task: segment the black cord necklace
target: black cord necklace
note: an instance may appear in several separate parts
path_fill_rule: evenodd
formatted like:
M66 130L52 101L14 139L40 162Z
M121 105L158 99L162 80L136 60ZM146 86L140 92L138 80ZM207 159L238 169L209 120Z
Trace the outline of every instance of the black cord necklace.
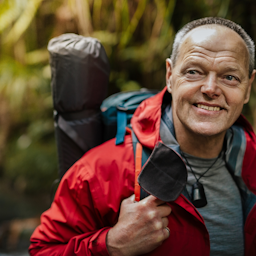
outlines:
M196 181L192 186L191 196L190 197L191 201L196 208L200 208L205 206L207 205L207 201L203 185L199 181L214 165L220 157L221 153L219 155L216 159L206 171L197 178L192 168L187 159L184 155L182 151L181 153L182 157L186 160L186 162L190 169L196 180Z

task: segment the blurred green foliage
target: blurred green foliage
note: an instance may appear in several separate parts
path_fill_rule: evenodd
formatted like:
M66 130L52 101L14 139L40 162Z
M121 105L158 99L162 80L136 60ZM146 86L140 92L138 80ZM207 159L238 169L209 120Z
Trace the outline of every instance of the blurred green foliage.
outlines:
M256 4L254 0L239 1L235 0L145 0L22 0L0 0L0 147L0 170L1 180L20 193L36 194L49 192L51 184L58 174L57 160L52 113L53 109L52 104L47 46L50 39L61 34L70 32L98 38L105 47L111 66L111 73L109 85L109 94L121 91L138 89L142 87L154 89L162 89L165 85L165 60L170 54L174 35L180 27L191 20L207 16L219 16L228 18L242 25L255 41L256 39ZM255 93L253 88L253 94L250 102L243 111L256 128Z
M35 193L49 193L53 181L52 179L56 173L57 158L55 146L51 141L45 142L34 142L26 135L21 135L18 139L8 145L7 153L8 155L5 162L5 168L9 171L5 173L5 178L9 181L12 188L17 191L21 193L25 191L32 194Z

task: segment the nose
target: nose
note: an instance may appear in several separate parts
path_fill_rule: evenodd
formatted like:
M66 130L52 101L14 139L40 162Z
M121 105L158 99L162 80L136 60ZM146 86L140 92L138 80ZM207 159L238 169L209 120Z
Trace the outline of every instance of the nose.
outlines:
M221 90L218 84L217 75L215 73L211 73L211 71L207 76L202 86L201 87L201 92L206 95L210 98L214 99L219 97L221 93Z

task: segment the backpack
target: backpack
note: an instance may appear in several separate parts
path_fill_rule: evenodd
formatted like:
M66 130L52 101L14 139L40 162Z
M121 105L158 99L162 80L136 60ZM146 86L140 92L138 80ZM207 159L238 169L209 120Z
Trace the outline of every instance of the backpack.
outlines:
M135 110L143 100L156 94L159 91L150 91L146 89L142 89L139 91L117 93L106 98L108 86L108 82L110 70L108 59L105 51L100 42L96 39L69 33L49 40L48 49L50 56L51 78L51 83L54 111L54 116L55 134L58 154L59 176L60 179L71 166L86 152L90 149L116 136L116 145L123 143L126 130L126 126L130 124L130 121Z
M142 101L156 94L159 91L148 90L143 88L139 91L122 92L114 94L110 96L104 100L101 106L102 117L104 128L104 141L108 140L115 137L116 139L116 145L122 144L124 142L124 138L126 131L127 126L131 128L130 123L132 117L135 111Z

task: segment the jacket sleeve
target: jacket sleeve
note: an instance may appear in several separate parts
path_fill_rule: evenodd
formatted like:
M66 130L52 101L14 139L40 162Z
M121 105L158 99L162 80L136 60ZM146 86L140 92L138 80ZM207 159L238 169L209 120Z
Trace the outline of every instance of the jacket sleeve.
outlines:
M30 255L42 256L61 255L65 256L80 255L103 255L109 255L105 243L107 233L110 228L104 222L100 212L95 207L95 202L92 193L92 189L97 192L97 179L87 171L85 166L74 165L62 179L50 209L41 215L41 223L39 227L37 227L31 237L31 244L29 248Z

